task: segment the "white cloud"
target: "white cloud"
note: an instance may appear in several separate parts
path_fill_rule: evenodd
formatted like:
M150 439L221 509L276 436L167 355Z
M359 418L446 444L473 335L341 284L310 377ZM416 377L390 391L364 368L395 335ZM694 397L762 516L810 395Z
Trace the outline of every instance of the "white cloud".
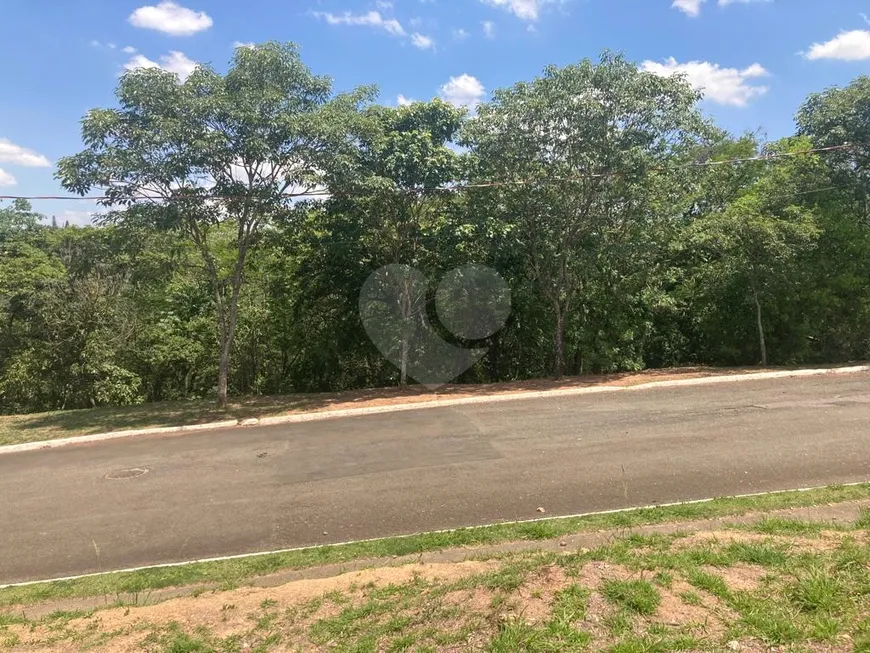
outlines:
M831 59L849 61L870 60L870 30L854 30L852 31L842 32L837 36L826 42L813 44L805 55L807 59L813 60L824 59Z
M641 66L642 70L662 76L669 76L676 73L685 75L689 83L695 88L703 92L706 99L719 104L743 107L752 99L765 94L769 89L764 86L753 86L751 80L770 75L761 65L756 63L742 70L734 68L722 68L718 64L702 61L691 61L680 65L672 56L663 63L649 61L644 61Z
M66 210L58 214L54 215L58 226L62 227L67 224L79 226L87 226L93 224L93 217L106 211L86 211ZM46 220L50 225L51 218Z
M15 177L1 169L0 170L0 187L4 187L13 186L17 184Z
M213 22L210 16L204 12L198 12L181 6L171 1L166 0L159 3L155 6L145 6L135 9L127 20L136 27L155 30L177 36L188 36L212 27Z
M411 36L411 44L420 49L426 49L434 47L434 41L431 37L418 33L413 33Z
M542 6L556 0L482 0L482 2L494 6L503 8L515 14L518 18L526 20L534 21L538 19Z
M4 138L0 138L0 162L29 167L50 167L51 163L46 157L33 151L19 146Z
M396 36L404 36L406 33L399 20L385 18L377 11L370 11L366 13L356 15L346 11L342 14L335 14L327 12L314 12L314 16L324 19L329 25L341 25L369 26L379 29L383 29L389 33Z
M469 32L462 28L458 28L453 31L453 37L458 40L462 40L466 38L470 35Z
M700 14L701 5L704 0L673 0L672 7L681 11L694 18Z
M161 56L159 63L149 59L140 53L135 55L123 66L127 70L132 70L144 68L160 68L169 72L175 73L183 82L193 72L196 66L196 62L189 59L184 53L177 51L171 51L169 54Z
M397 106L407 106L413 103L415 100L408 98L401 94L399 94L397 98Z
M457 77L451 77L448 82L440 87L439 94L442 99L458 107L466 107L473 110L482 100L486 93L485 89L479 80L472 76L467 74L463 74Z
M233 41L233 49L240 48L247 48L251 49L255 47L255 42L249 42Z
M495 24L491 21L483 21L482 24L483 31L485 36L490 39L495 38Z
M160 68L160 64L148 58L141 54L137 54L131 58L124 66L125 70L130 70L154 68Z
M135 48L131 46L126 46L121 50L125 53L130 54L134 54L137 52L136 48Z
M376 5L379 9L384 10L388 10L393 8L393 3L389 0L376 0Z
M673 0L671 7L683 12L689 16L696 17L700 15L701 9L701 5L707 0ZM765 2L771 2L774 0L718 0L717 4L721 7L724 7L735 4L749 4Z
M184 53L177 51L172 51L167 55L165 55L160 58L162 68L178 75L184 81L195 69L197 64L186 56Z

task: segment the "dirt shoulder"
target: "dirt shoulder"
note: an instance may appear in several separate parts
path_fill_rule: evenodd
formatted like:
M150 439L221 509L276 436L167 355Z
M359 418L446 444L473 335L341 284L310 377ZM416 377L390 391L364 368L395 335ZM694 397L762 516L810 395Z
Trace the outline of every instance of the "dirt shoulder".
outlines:
M432 391L422 386L382 388L341 392L240 398L232 401L226 410L217 410L212 401L200 400L155 403L123 407L112 407L19 415L0 416L0 446L119 431L198 425L229 420L246 420L361 408L373 408L461 399L493 397L528 393L603 387L628 387L657 382L795 370L799 368L728 368L686 367L679 368L564 378L560 380L547 379L489 384L449 384Z
M38 604L0 617L0 646L17 651L44 650L318 651L322 650L545 651L600 650L628 651L729 650L762 651L773 647L818 651L865 651L870 643L870 500L797 508L727 518L588 532L540 542L510 542L494 546L452 549L413 556L361 561L260 577L255 586L235 589L203 586L122 597L126 605L107 607L119 597Z

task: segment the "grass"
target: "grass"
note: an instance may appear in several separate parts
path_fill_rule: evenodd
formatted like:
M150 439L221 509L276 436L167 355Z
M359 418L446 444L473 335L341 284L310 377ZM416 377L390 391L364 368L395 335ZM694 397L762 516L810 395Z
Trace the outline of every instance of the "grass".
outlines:
M57 411L18 415L0 415L0 446L107 432L173 426L182 426L236 419L277 415L289 412L325 407L330 404L325 398L318 395L289 395L272 397L260 397L233 401L225 410L219 410L212 400L195 400L154 403L122 407L103 407L91 409Z
M632 612L643 615L651 615L655 613L661 601L661 596L659 592L650 582L643 580L610 580L604 582L601 589L602 595L609 601L618 606L623 607Z
M694 541L685 533L668 536L621 536L593 550L517 552L490 557L485 568L475 567L467 575L448 578L411 574L408 580L353 583L311 596L274 588L247 599L244 592L212 599L212 615L183 621L184 607L173 609L164 621L137 615L138 606L129 608L130 621L112 630L102 626L101 609L90 612L56 612L32 621L14 613L0 616L0 650L23 645L36 649L91 649L113 642L116 649L188 653L244 651L414 651L477 650L495 653L549 653L599 651L617 653L722 652L733 639L742 650L831 651L870 653L870 535L863 520L823 532L798 521L758 542L758 533L736 530L736 541ZM755 571L756 583L737 582L748 566ZM583 569L595 569L600 576L588 575L579 578ZM816 540L793 534L815 532ZM236 622L222 628L228 617Z
M343 545L313 547L300 550L170 567L157 567L131 572L107 573L66 581L57 581L0 589L0 606L16 606L67 598L96 597L134 603L151 592L165 588L206 584L231 589L259 577L278 572L360 560L404 556L458 547L488 545L511 541L532 541L594 531L631 528L654 524L738 516L748 513L870 499L870 483L851 486L836 486L806 491L789 491L749 497L720 498L698 503L627 510L622 512L515 524L504 524L382 539ZM730 561L769 565L783 565L787 554L779 547L769 544L750 543L734 544L722 548L698 547L687 553L678 561L662 553L672 540L664 536L635 536L614 545L610 554L616 559L628 555L631 546L653 547L654 552L649 560L650 568L665 572L677 565L690 565L695 568L707 564L726 564ZM866 568L870 562L870 554L862 547L845 548L838 553L841 567ZM716 583L699 570L689 580L698 587L718 595L726 592L725 588L711 586ZM490 582L509 590L522 580L508 570L496 575Z

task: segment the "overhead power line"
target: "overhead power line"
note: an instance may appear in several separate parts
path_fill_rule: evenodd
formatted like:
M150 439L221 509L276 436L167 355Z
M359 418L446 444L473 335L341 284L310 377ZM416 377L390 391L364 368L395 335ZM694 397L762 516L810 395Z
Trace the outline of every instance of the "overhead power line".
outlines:
M599 173L588 173L563 177L551 177L543 179L528 179L481 182L437 187L425 187L404 189L410 193L455 192L465 190L512 186L536 185L554 183L575 182L636 174L631 171L608 171ZM676 166L660 166L649 168L645 172L662 172L682 169L705 168L756 162L767 162L788 158L853 149L864 146L864 144L845 144L783 153L765 154L748 157L689 163ZM87 201L98 202L111 199L107 196L47 195L36 196L18 195L0 195L0 200L9 200L48 201L54 200L69 201ZM212 195L201 197L179 196L144 196L124 199L131 202L150 201L161 201L220 200L247 199L249 195L239 194L230 195ZM282 198L306 198L329 197L335 195L346 197L347 193L334 193L327 190L298 193L283 193Z

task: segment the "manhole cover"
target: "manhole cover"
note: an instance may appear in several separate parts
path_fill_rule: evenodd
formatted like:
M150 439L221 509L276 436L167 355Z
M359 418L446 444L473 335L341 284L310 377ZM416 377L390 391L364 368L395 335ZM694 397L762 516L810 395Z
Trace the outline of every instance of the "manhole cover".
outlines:
M106 475L106 478L110 480L120 480L133 478L141 476L147 473L149 470L145 468L131 468L128 469L112 472Z

